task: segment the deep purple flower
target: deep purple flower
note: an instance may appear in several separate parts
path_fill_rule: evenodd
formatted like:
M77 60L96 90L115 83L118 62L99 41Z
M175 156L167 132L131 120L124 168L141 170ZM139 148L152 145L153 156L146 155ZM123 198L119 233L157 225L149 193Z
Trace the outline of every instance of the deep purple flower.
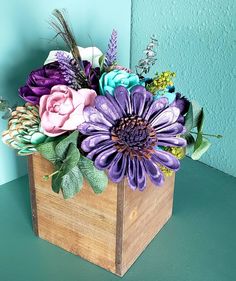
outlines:
M99 91L99 80L101 75L99 67L92 68L92 64L88 61L83 61L84 69L86 77L87 78L89 87L94 90L98 93Z
M185 97L183 95L182 97L180 93L176 93L176 97L173 103L172 102L172 106L175 106L179 108L182 115L183 115L188 112L188 111L190 104L189 100Z
M41 96L50 94L50 91L53 86L61 84L66 85L68 85L67 84L60 70L58 62L54 62L44 65L42 68L32 71L29 76L27 80L26 85L20 88L19 89L19 93L20 95L24 100L33 104L39 104L39 99L40 101Z
M120 182L124 176L128 177L129 186L133 189L139 188L142 191L146 185L146 173L148 174L152 182L157 185L161 185L164 181L164 177L159 167L160 164L172 170L177 171L180 165L179 160L167 151L162 150L157 146L178 146L182 147L186 145L186 141L178 136L186 131L183 125L177 122L180 112L179 108L173 106L169 107L167 98L161 98L157 100L153 101L153 95L146 90L144 86L136 86L132 88L130 94L124 86L120 86L115 89L113 97L108 92L106 96L98 96L95 100L95 107L89 107L85 108L84 113L85 122L79 127L79 131L85 135L89 135L82 143L82 149L88 153L87 157L92 160L97 168L102 170L108 169L109 178L114 182Z
M183 115L187 113L189 109L190 103L186 97L182 96L181 95L180 93L176 93L176 97L172 104L169 106L178 107L180 111L180 113L179 117L177 121L182 124L184 124L184 119Z

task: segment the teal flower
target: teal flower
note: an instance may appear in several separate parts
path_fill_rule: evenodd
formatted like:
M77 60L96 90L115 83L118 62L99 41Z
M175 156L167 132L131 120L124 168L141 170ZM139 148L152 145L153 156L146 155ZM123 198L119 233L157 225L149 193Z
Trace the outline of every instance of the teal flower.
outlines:
M167 91L160 91L156 92L154 96L154 100L156 100L164 97L167 98L169 104L171 104L175 101L176 97L176 93L171 93Z
M105 95L106 91L113 95L114 89L118 86L123 86L129 90L134 86L136 85L140 85L141 84L139 78L136 74L132 73L129 73L124 70L115 69L107 73L104 73L101 77L99 81L100 94Z

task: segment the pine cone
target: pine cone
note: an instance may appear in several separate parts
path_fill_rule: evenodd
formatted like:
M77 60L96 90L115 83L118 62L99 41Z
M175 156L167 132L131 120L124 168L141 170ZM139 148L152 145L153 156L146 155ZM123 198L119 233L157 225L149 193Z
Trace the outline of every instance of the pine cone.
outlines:
M44 135L40 127L40 119L39 115L38 106L33 105L29 103L26 103L25 106L18 106L15 111L13 111L8 123L8 129L2 133L2 138L3 142L12 148L19 150L17 155L28 155L33 153L37 151L35 146L45 141L48 136Z

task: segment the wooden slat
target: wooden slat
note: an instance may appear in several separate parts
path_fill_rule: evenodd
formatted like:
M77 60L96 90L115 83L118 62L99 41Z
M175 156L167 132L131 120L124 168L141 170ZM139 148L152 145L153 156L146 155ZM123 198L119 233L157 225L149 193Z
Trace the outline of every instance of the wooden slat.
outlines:
M123 235L122 256L122 270L119 274L123 275L129 268L150 242L165 224L171 216L172 212L174 184L174 176L166 178L164 186L160 187L155 187L148 179L148 187L142 192L137 190L133 192L130 188L125 188L124 209ZM126 180L124 185L127 185Z
M38 236L38 224L37 207L36 201L35 186L35 181L33 167L33 158L31 154L28 158L28 162L29 180L30 194L31 204L32 222L33 229L34 233Z
M39 155L32 156L33 161L32 166L35 182L35 192L37 208L38 224L38 233L40 237L66 250L82 257L111 271L115 272L116 236L116 219L117 197L117 188L115 184L110 184L106 191L99 195L95 194L85 181L82 191L72 199L64 200L61 194L58 195L51 190L51 181L43 181L43 175L52 173L52 167L51 163L44 159Z

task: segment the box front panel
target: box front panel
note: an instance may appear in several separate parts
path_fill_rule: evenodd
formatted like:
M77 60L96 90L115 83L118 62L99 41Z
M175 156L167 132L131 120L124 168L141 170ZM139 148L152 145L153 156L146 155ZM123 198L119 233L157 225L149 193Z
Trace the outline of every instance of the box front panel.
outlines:
M122 267L122 272L126 272L136 259L155 236L161 229L172 215L172 214L174 183L174 175L170 177L167 177L163 186L159 187L155 186L148 180L146 189L141 192L137 190L133 191L128 188L126 180L125 182L124 213L123 234Z
M38 236L66 250L82 257L106 269L115 272L116 232L116 226L117 188L115 184L110 183L105 192L99 195L95 194L85 181L82 191L72 199L64 200L61 194L54 193L51 188L51 181L44 181L43 176L52 172L52 164L39 155L34 155L31 159L31 170L33 173L34 189L33 193L36 199L36 206L38 233Z

